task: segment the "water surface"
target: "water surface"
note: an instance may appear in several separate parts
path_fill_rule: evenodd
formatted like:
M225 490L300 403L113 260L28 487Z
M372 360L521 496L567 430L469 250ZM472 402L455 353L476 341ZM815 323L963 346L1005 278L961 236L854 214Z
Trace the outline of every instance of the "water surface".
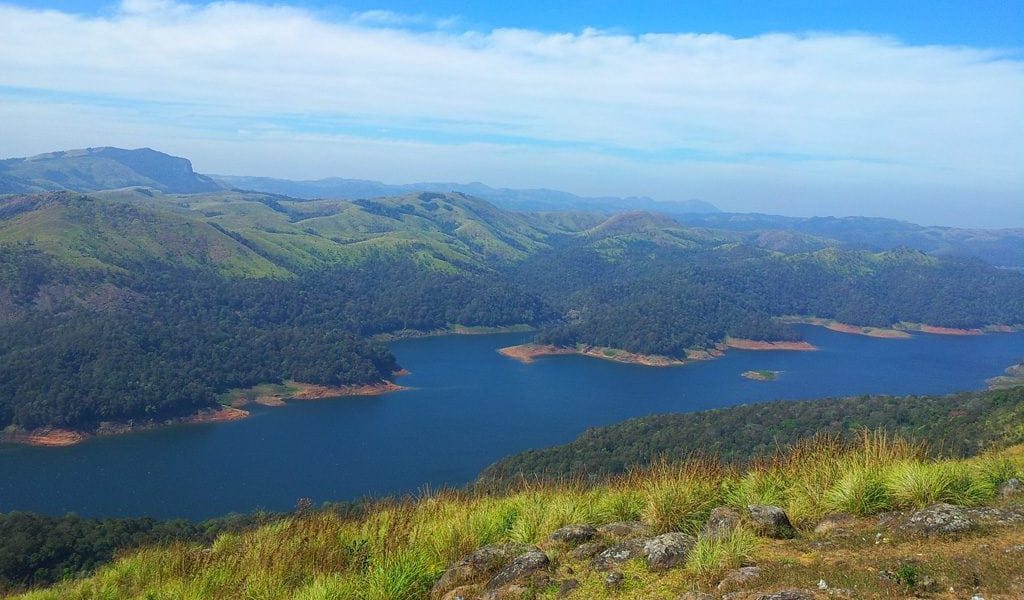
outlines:
M93 440L67 449L0 446L0 512L23 509L60 515L70 511L89 516L138 516L203 518L256 509L288 510L303 496L318 502L415 491L425 486L462 485L500 457L525 450L568 442L587 428L656 413L694 411L756 401L834 397L869 393L928 394L984 388L984 381L1024 356L1024 334L1004 334L970 337L918 335L908 340L887 340L840 334L816 327L801 327L804 337L821 348L819 352L730 352L720 360L660 369L573 356L550 357L526 366L496 354L495 349L527 340L530 334L437 337L396 342L391 347L402 365L412 372L400 382L414 389L381 397L360 397L292 404L283 408L257 410L250 419L227 423L178 427ZM741 378L742 371L764 369L784 372L776 382L758 382Z

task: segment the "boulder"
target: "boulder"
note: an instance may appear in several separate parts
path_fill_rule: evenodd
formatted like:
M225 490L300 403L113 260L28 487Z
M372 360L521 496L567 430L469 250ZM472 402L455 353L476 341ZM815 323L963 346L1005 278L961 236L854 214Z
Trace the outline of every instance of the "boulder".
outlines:
M855 522L855 516L849 513L832 513L824 517L817 525L814 530L815 534L825 536L830 535L839 531Z
M1024 494L1024 482L1023 484L1019 478L1011 478L1000 487L999 495L1003 498L1009 498L1019 496Z
M580 585L579 581L575 579L568 579L560 583L558 589L558 597L563 598L567 596L577 589Z
M512 559L526 551L531 547L520 544L507 543L487 546L479 549L464 557L450 566L432 588L431 593L431 598L441 598L451 591L463 586L483 582L490 578Z
M968 531L977 527L974 521L965 510L960 507L944 503L936 503L910 514L899 527L903 530L926 535L955 533Z
M625 576L620 572L611 572L606 576L605 580L605 584L607 588L612 589L620 589L624 582Z
M523 581L539 571L546 570L550 563L548 556L538 548L532 548L518 556L505 566L495 575L490 580L485 587L485 592L496 590L511 583Z
M697 541L694 537L684 533L673 532L646 539L643 545L642 552L648 567L652 571L664 571L685 562L690 552Z
M764 594L757 596L757 600L814 600L815 596L813 592L809 590L794 589L790 589L777 592Z
M460 586L448 592L441 597L441 600L469 600L474 597L472 592L476 586Z
M593 540L597 535L597 529L589 525L570 525L561 528L553 532L549 537L549 541L575 546Z
M651 528L647 525L638 521L626 521L622 522L616 522L603 525L597 528L597 533L602 536L619 540L650 536L652 532Z
M585 560L593 557L608 548L608 544L604 542L595 541L582 544L569 552L569 557L574 560Z
M784 510L776 506L764 505L748 505L748 515L751 523L757 535L778 539L787 539L795 537L796 532Z
M718 585L718 590L733 588L742 586L758 579L761 577L761 568L754 566L749 566L737 569L730 572L722 579Z
M613 567L643 555L645 539L629 540L606 549L595 556L591 561L591 569L598 571L608 571Z
M706 538L715 539L732 533L741 523L741 517L740 513L731 507L721 506L712 510L707 521L702 530L701 535Z

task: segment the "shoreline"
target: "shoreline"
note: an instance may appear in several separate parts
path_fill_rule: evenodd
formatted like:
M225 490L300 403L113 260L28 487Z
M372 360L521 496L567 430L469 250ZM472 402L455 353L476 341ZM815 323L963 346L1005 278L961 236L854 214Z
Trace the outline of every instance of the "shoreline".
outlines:
M1003 374L992 377L986 380L987 389L991 390L1000 389L1004 389L1024 385L1024 361L1006 368Z
M405 329L393 332L376 334L368 337L371 341L384 342L391 342L410 339L416 339L430 337L438 337L450 335L483 335L509 333L525 333L538 331L537 327L524 324L501 326L494 327L490 326L472 326L454 325L449 327L430 330Z
M567 355L577 355L626 364L635 364L654 367L666 367L681 366L700 361L713 360L722 356L729 349L735 349L757 351L818 351L817 347L805 341L780 341L774 342L750 340L739 338L728 338L711 349L696 349L686 350L686 359L659 355L647 355L630 352L626 350L581 344L574 347L529 343L501 348L497 350L499 354L525 364L530 364L540 357Z
M130 421L113 421L101 422L95 429L83 430L49 427L26 430L8 428L0 433L0 443L45 447L68 447L98 437L138 432L179 425L187 425L235 421L248 417L250 412L234 407L217 407L202 409L191 415L180 417L174 417L162 420Z
M497 349L498 353L528 365L541 357L563 355L578 355L627 364L637 364L658 367L681 366L691 361L658 355L647 355L630 352L623 350L597 346L581 345L570 347L529 343Z
M159 420L136 420L101 422L96 428L85 430L51 427L23 430L10 427L0 432L0 444L24 445L51 448L72 446L97 437L119 435L175 426L229 422L248 418L251 413L243 408L254 404L267 407L285 407L289 401L311 401L350 396L376 396L409 389L389 381L385 380L374 384L331 386L290 382L282 385L266 384L243 390L234 390L228 393L241 394L225 405L201 409L190 415ZM394 373L395 378L409 373L403 369ZM274 392L268 392L268 388L275 388ZM245 395L253 391L255 395Z
M989 333L1014 333L1024 330L1024 326L1020 325L1013 326L1007 325L990 325L978 328L955 328L936 326L922 323L900 322L889 327L859 326L824 318L800 316L786 316L778 318L781 322L789 324L803 324L824 327L835 332L851 334L883 339L907 339L912 338L914 333L923 333L936 335L957 336L977 336Z

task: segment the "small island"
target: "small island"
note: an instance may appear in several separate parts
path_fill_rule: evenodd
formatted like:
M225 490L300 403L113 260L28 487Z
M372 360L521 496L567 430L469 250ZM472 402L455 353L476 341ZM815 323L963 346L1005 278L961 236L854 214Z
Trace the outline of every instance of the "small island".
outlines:
M742 377L752 380L765 382L777 380L781 371L763 370L750 370L742 373Z
M666 356L639 354L620 349L580 344L571 347L546 344L527 343L519 345L501 348L497 351L502 355L527 364L531 363L538 358L546 356L569 355L578 355L629 364L635 364L658 367L681 366L690 361Z

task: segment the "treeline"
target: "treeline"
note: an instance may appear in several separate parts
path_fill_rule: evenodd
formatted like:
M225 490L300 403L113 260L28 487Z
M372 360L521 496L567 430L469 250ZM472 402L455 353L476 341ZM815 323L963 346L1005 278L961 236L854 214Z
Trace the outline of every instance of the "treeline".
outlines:
M961 457L974 455L988 448L1024 442L1024 433L1018 425L1024 420L1024 386L1009 389L936 396L866 396L827 400L766 402L692 413L661 415L629 420L615 425L588 430L569 444L509 456L484 470L479 479L479 485L500 487L524 477L546 479L573 477L601 478L649 464L659 458L680 459L699 452L717 456L724 462L742 464L754 458L769 455L797 441L825 432L848 438L866 429L883 430L926 443L935 455Z
M514 270L513 277L564 313L561 322L539 333L538 342L562 345L581 343L614 347L640 353L682 356L687 348L708 348L728 336L762 340L795 340L794 331L773 318L785 315L816 316L864 326L890 326L904 321L951 327L978 327L988 324L1024 324L1024 277L970 260L938 260L908 249L876 254L829 249L813 254L777 255L746 248L685 251L635 244L611 257L592 247L562 248L530 258Z
M379 258L359 267L305 274L294 279L231 280L207 273L152 264L124 273L70 269L26 248L9 248L0 251L0 426L90 428L102 421L168 418L214 405L218 394L233 388L290 379L328 385L372 383L389 377L399 366L384 345L367 341L364 335L405 328L431 329L457 323L488 325L535 323L551 315L540 301L485 275L439 273L402 259Z

